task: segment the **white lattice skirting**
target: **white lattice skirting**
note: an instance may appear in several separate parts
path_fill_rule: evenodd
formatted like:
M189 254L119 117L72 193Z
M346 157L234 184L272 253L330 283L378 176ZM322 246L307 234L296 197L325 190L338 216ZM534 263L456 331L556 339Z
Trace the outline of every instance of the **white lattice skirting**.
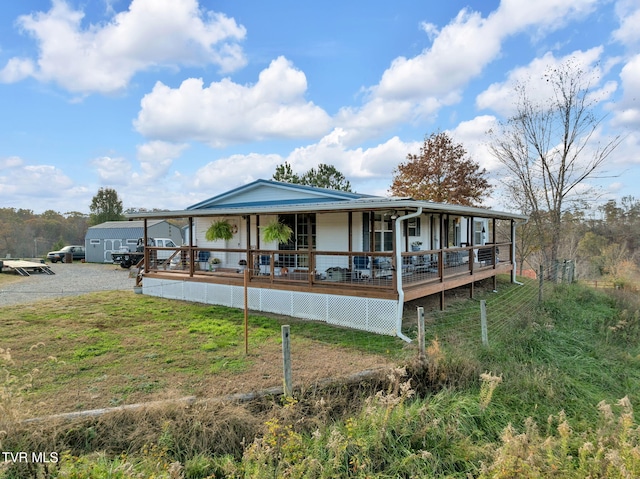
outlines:
M380 334L396 335L396 320L398 304L397 300L390 300L337 295L254 288L248 288L249 309L257 311L276 313L309 320L318 320L333 324ZM171 299L175 299L240 308L244 308L244 288L239 286L144 278L143 283L143 294Z

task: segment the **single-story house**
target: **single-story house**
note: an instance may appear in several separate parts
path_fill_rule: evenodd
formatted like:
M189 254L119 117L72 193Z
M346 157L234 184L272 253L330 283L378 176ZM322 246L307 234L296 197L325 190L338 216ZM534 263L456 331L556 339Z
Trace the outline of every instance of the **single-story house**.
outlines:
M183 241L181 228L161 219L147 221L145 226L145 222L141 220L133 221L108 221L88 228L85 238L85 261L97 263L112 262L111 253L120 251L123 247L135 252L138 239L145 236L145 230L148 237L155 238L170 238L178 245L182 245Z
M507 272L515 282L515 235L517 223L527 220L525 215L396 197L381 197L265 180L258 180L188 207L184 210L140 213L133 216L145 223L146 236L152 236L150 224L157 219L182 218L188 220L187 239L184 246L159 259L158 248L147 247L141 277L143 294L243 308L246 285L249 309L277 313L406 338L401 332L403 304L407 301L439 293L444 308L444 291L468 284L473 295L473 282ZM274 221L288 225L293 233L288 242L264 242L264 232ZM206 231L220 221L229 224L229 239L206 240Z

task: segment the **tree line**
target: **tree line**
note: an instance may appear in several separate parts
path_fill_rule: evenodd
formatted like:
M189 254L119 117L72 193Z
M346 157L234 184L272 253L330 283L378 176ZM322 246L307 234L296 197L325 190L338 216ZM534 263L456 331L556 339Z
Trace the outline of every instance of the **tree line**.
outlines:
M61 214L52 210L48 210L39 215L28 209L0 208L0 250L3 258L7 257L36 258L45 256L48 251L56 250L67 244L83 245L85 236L89 222L89 215L78 212L72 212Z

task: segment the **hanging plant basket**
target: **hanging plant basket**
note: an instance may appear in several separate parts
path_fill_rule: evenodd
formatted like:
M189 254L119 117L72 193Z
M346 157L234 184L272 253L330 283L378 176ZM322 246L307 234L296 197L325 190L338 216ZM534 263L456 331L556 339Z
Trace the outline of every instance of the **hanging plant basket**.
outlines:
M233 235L233 226L226 220L222 220L212 223L206 232L205 235L206 240L211 241L219 240L220 239L224 240L228 240L232 239Z
M278 221L274 221L266 226L262 228L262 232L263 240L268 243L274 242L281 243L285 243L289 242L293 234L292 228L285 224Z

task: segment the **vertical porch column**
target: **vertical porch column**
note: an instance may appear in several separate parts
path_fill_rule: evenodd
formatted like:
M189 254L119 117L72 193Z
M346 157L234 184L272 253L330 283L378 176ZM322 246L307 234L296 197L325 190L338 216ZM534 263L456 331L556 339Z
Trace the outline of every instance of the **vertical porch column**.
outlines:
M444 281L444 269L445 253L444 249L445 241L445 223L444 214L440 212L440 245L438 267L438 271L440 282L443 283ZM445 308L445 289L443 286L440 293L440 309L443 311Z
M511 253L510 251L511 257L512 268L511 281L513 284L517 283L516 275L517 271L516 256L516 222L512 218L511 223Z
M253 262L253 256L251 253L251 233L250 214L242 217L245 221L246 225L245 224L246 230L246 255L247 267L251 273L254 271Z
M308 266L308 282L311 287L315 276L315 257L313 247L313 233L312 228L311 213L306 213L307 225L307 234ZM317 215L316 217L316 225L317 223Z
M148 240L148 236L147 227L148 225L147 218L143 218L143 249L144 265L144 269L145 273L149 273L149 252L147 248Z
M190 265L191 265L191 259L194 253L193 251L194 237L194 221L192 216L188 217L189 227L189 235L187 248L187 254L189 258ZM183 257L181 260L182 261L183 269L186 265L186 258ZM193 276L193 267L189 266L190 276Z

